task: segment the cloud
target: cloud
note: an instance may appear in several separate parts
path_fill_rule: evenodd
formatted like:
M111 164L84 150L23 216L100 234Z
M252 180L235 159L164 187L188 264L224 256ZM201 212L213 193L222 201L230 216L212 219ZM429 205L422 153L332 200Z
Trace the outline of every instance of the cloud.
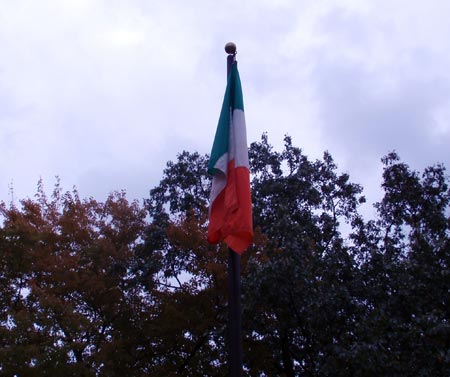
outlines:
M2 24L2 35L15 37L2 39L2 50L5 58L1 64L2 96L10 99L3 108L1 121L5 179L3 186L12 178L19 187L31 180L35 183L39 176L50 177L58 174L72 182L93 169L104 171L122 169L126 166L150 167L155 161L176 154L168 139L172 129L176 131L178 125L187 124L176 115L182 110L181 94L190 99L188 91L199 58L190 51L195 45L188 45L190 30L171 29L172 26L184 27L175 22L185 16L177 13L170 16L174 23L164 22L171 12L168 8L147 9L155 14L146 18L133 6L111 6L104 1L87 2L42 3L23 2L21 7L10 6L8 22ZM117 175L117 183L127 187L128 177ZM87 182L92 188L106 184L99 179ZM14 112L14 116L5 116Z
M13 180L17 197L32 196L39 176L50 182L59 174L65 187L75 185L86 195L105 195L113 189L127 189L131 197L143 198L159 180L166 162L183 149L209 153L225 86L225 43L231 40L237 43L239 67L243 84L249 141L258 140L262 132L268 131L271 142L279 149L286 132L313 158L320 157L323 150L330 150L338 164L363 184L374 186L379 175L379 157L396 148L406 161L418 166L448 159L449 124L450 54L446 47L450 28L447 17L450 6L445 1L431 0L426 3L375 1L252 1L195 2L173 1L169 2L86 0L23 1L3 3L0 15L0 130L1 160L0 199L7 197L8 186Z
M352 11L332 7L317 24L322 43L320 51L313 55L314 67L310 76L319 110L317 122L322 129L323 141L333 153L341 167L352 172L354 177L362 182L372 201L378 200L379 188L374 182L373 175L380 172L376 165L380 157L392 150L396 150L404 160L414 168L419 169L438 162L450 163L446 150L450 137L450 128L444 124L443 115L449 104L450 80L446 67L449 62L450 54L444 53L435 39L431 39L423 25L434 20L423 16L424 9L413 8L375 13L360 10ZM438 21L438 28L449 28Z

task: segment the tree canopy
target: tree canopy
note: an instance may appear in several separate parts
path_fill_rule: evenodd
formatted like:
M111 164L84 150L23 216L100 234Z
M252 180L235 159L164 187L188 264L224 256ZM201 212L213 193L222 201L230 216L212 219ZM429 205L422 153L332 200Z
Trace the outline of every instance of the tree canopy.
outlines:
M450 203L449 178L443 165L437 164L419 172L412 169L393 151L383 158L382 198L375 206L376 216L369 220L360 214L360 205L365 202L362 186L351 182L349 174L340 173L330 153L325 152L322 159L311 160L286 136L283 151L275 151L264 134L259 142L252 143L249 150L255 231L255 242L242 256L243 349L245 375L254 376L448 376L450 372ZM227 376L227 254L225 245L209 245L206 241L210 181L206 169L208 156L184 151L166 165L159 183L144 202L128 201L124 192L113 192L103 203L92 198L81 199L76 190L64 192L58 182L49 198L40 181L35 198L0 206L2 221L0 229L0 375L9 376Z

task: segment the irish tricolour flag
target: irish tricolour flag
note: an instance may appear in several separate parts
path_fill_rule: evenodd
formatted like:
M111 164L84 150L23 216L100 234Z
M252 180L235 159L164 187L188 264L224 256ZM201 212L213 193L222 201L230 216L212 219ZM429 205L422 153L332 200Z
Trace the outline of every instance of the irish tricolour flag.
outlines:
M248 248L253 239L252 208L251 201L248 154L242 90L236 61L233 63L229 76L219 121L212 149L208 169L209 173L213 175L212 187L210 198L210 210L208 230L208 241L213 244L223 240L234 252L241 253Z

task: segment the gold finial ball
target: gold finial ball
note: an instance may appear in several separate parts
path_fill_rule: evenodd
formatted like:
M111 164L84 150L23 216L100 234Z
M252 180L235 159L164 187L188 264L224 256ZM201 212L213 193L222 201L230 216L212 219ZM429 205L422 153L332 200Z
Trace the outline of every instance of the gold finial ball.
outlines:
M225 46L225 52L230 55L232 55L236 54L236 44L232 42L228 42Z

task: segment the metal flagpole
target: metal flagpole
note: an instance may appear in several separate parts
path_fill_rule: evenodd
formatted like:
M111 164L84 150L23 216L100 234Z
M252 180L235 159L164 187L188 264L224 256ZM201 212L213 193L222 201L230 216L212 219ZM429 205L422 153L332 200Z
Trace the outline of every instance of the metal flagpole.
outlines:
M228 250L228 294L229 316L229 368L231 377L242 377L242 357L241 312L241 308L240 301L241 297L240 276L240 256L230 248Z
M241 299L240 268L240 255L232 250L231 248L228 248L228 296L229 318L229 359L228 357L230 377L242 377L243 356L242 341ZM228 55L227 58L227 79L231 71L232 66L235 61L236 49L236 45L230 42L225 45L225 50Z

